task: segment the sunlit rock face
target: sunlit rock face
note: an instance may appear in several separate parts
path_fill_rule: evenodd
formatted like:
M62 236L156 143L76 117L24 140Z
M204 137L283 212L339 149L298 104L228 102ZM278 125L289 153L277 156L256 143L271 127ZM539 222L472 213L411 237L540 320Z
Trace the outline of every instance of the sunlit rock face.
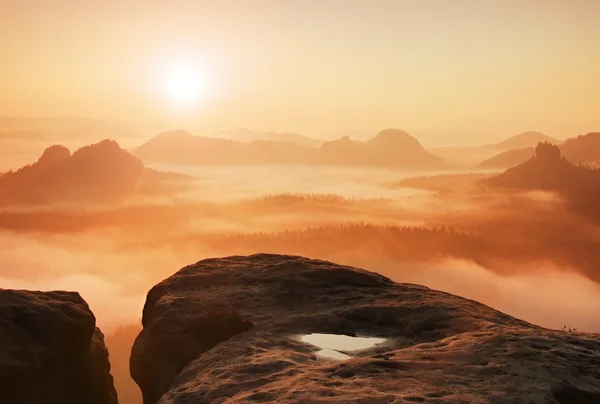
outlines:
M416 285L395 283L379 274L322 261L293 256L259 254L204 260L184 268L149 291L143 313L143 329L132 348L131 373L143 392L145 404L231 403L258 402L296 403L380 403L403 402L448 403L600 403L600 336L547 330L514 318L476 302ZM332 355L322 355L327 348Z
M87 304L77 293L60 291L52 292L37 292L0 289L0 402L10 404L117 404L117 397L113 384L108 356L101 331L95 327L95 319Z

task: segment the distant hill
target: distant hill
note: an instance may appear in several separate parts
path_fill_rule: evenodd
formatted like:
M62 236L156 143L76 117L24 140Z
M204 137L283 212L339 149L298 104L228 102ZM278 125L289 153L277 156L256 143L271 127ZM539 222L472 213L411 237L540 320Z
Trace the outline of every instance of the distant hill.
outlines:
M562 154L566 159L575 164L600 165L600 132L595 132L568 139L563 143L558 146ZM517 165L526 161L534 155L534 148L527 148L525 149L516 149L503 152L484 161L478 166L481 168L493 168L502 169Z
M135 155L144 161L177 164L220 165L290 163L299 164L340 165L355 166L377 166L432 169L445 167L444 160L424 150L418 141L402 131L390 129L381 132L375 137L365 142L352 140L348 137L325 143L319 148L310 147L291 142L262 140L246 142L242 142L219 138L195 136L181 130L165 132L153 138L135 150Z
M248 142L235 141L230 139L196 136L182 130L164 132L146 142L134 151L135 155L146 162L197 165L219 165L285 163L300 163L309 160L314 152L308 147L289 142L271 141L260 140Z
M360 140L365 141L370 139L374 137L378 132L377 130L367 130L369 131L361 130L340 130L342 131L326 132L318 133L318 139L334 140L339 139L346 137L356 140Z
M547 142L553 144L557 144L561 142L548 136L542 133L533 131L529 131L521 133L499 143L490 145L487 147L504 150L519 149L523 149L527 148L534 147L541 142Z
M433 147L425 149L429 152L441 158L453 166L457 168L472 169L481 163L482 161L491 157L498 153L498 150L480 146L447 146L443 147Z
M323 141L303 136L296 133L288 132L257 132L242 128L219 132L215 133L215 136L233 140L242 141L246 142L263 140L264 141L291 142L302 146L313 147L320 147L323 143Z
M560 147L547 143L541 143L536 147L534 156L519 165L508 169L502 173L487 180L487 184L498 187L518 189L560 191L579 186L583 182L587 185L595 180L600 178L597 171L579 167L573 164L561 156Z
M181 175L156 172L145 168L141 161L120 147L116 141L104 140L98 143L83 147L71 154L65 146L55 145L47 148L39 159L34 163L13 171L0 175L0 205L34 204L58 202L71 202L80 200L101 201L110 201L134 194L171 189L168 182L182 179Z
M520 164L534 156L534 148L533 147L529 148L508 150L485 160L478 165L479 168L488 169L503 169L514 166Z
M575 138L568 139L560 146L561 152L568 160L578 164L596 164L600 163L600 132L587 133L589 134L579 136Z
M365 141L355 141L347 137L337 140L324 143L319 152L319 161L324 164L333 164L371 166L379 166L428 169L446 167L445 162L440 158L425 150L417 139L400 130L394 129L387 129L380 132L372 139Z
M442 158L446 161L456 166L471 169L475 167L486 169L503 169L513 165L517 165L531 157L533 154L533 149L539 142L548 142L554 144L560 143L555 139L551 138L541 133L531 131L522 133L496 144L491 144L480 146L457 146L435 147L428 148L428 151ZM524 150L529 149L529 152Z
M558 146L547 143L540 143L535 150L535 155L525 162L517 166L508 169L500 174L484 180L483 183L496 188L502 188L528 190L540 190L557 192L563 196L576 211L595 218L600 219L600 170L581 166L577 166L561 156L561 150Z

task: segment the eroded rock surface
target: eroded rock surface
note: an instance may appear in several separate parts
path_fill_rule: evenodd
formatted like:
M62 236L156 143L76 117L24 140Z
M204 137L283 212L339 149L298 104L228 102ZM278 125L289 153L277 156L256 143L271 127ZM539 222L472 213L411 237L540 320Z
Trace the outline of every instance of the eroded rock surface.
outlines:
M87 304L77 293L60 291L52 292L37 292L0 289L0 403L8 404L117 404L117 399L102 333L95 326L95 318Z
M143 328L132 350L131 374L142 389L145 404L183 404L248 402L329 403L560 403L600 403L600 336L548 330L514 318L476 302L416 285L395 283L380 275L363 270L300 257L260 254L251 256L204 260L183 269L154 287L148 294L143 314ZM321 348L301 342L298 336L310 333L329 333L387 338L386 343L361 351L345 352L353 357L345 361L326 360L315 353Z

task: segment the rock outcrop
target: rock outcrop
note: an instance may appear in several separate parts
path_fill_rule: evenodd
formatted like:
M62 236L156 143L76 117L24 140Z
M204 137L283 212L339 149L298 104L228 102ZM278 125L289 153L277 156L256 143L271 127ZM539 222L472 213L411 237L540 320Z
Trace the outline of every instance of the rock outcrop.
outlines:
M562 155L569 161L577 165L590 165L596 167L600 166L600 132L594 132L568 139L563 143L558 146ZM504 169L521 164L525 162L535 155L534 147L508 150L485 160L478 166L481 168L500 169ZM558 141L553 140L549 141L544 141L541 143L549 143L554 144Z
M132 349L131 374L142 389L145 404L272 402L398 403L405 402L445 403L600 403L600 336L544 329L514 318L476 302L416 285L396 283L375 273L302 257L260 254L204 260L184 268L149 291L143 313L143 328ZM385 338L386 342L369 349L347 352L353 358L346 360L327 360L317 354L318 348L301 341L300 336L309 333L327 333Z
M77 293L60 291L52 292L37 292L0 289L0 402L6 404L117 404L117 399L102 333L95 326L95 318L87 304Z

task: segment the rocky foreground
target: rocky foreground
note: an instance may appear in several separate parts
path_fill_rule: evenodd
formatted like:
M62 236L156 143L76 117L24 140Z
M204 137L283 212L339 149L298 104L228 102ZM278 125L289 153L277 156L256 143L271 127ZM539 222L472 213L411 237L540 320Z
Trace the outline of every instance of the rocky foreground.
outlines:
M117 399L102 333L95 326L95 318L87 304L76 292L36 292L0 289L0 403L8 404L117 404Z
M143 392L145 404L182 404L250 402L329 403L561 403L600 403L600 336L549 330L521 321L476 302L416 285L395 283L380 275L362 270L299 257L261 254L251 256L204 260L183 269L154 287L148 294L143 314L143 329L132 348L131 373ZM386 338L386 342L366 350L346 352L352 359L331 361L317 354L320 348L300 341L300 336L309 333L328 333Z

